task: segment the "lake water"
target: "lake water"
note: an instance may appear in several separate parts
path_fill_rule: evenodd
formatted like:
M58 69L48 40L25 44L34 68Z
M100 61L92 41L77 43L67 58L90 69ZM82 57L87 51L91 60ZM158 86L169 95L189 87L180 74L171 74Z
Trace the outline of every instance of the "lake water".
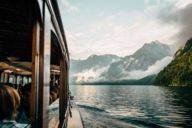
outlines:
M117 128L140 127L152 128L161 127L170 128L174 127L178 128L183 127L192 127L192 88L188 87L170 87L148 86L139 86L131 85L133 86L109 85L71 85L70 89L75 97L75 100L79 108L83 121L85 128Z

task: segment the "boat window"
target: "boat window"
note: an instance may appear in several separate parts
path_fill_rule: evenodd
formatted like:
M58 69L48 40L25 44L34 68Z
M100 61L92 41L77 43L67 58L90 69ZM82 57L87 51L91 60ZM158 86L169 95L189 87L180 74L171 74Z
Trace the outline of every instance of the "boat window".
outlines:
M67 112L68 98L68 63L68 52L65 42L63 30L59 13L58 5L53 5L53 11L57 16L55 20L51 20L52 13L49 9L48 4L45 4L47 9L46 12L48 17L43 24L41 20L43 16L44 8L42 8L43 2L40 0L32 0L28 1L24 0L15 1L9 0L3 0L0 4L0 11L2 15L0 22L0 82L4 84L7 84L15 88L19 93L21 97L21 107L19 108L17 121L20 123L32 124L33 127L38 127L43 126L43 122L42 117L46 117L49 116L49 119L46 123L52 118L57 119L57 124L61 124L63 127L64 120ZM50 43L51 41L50 55L42 57L44 54L44 50L47 50L49 54L49 51L43 46L49 46L44 43ZM47 115L48 108L44 104L49 97L49 108L53 107L52 112ZM43 63L50 61L47 68ZM44 82L48 80L48 83ZM47 22L49 24L46 26ZM42 72L44 73L42 76ZM47 75L47 73L51 75Z

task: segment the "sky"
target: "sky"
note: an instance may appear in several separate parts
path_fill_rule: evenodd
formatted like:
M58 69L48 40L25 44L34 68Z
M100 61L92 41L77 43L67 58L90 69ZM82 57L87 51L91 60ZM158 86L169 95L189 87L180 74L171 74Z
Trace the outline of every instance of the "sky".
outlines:
M71 59L85 59L89 56L93 54L101 55L106 54L112 54L117 55L123 57L134 53L138 49L145 43L149 43L152 41L157 40L163 43L171 45L180 45L185 43L192 35L192 29L190 29L192 22L192 0L59 0L59 5L61 10L61 14L69 49Z

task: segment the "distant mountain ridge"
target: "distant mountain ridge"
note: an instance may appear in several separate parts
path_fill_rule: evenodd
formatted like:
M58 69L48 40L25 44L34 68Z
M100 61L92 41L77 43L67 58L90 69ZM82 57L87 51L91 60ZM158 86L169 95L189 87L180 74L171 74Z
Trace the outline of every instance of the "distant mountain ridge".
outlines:
M178 50L175 55L174 60L158 74L156 78L154 83L157 85L172 86L192 86L192 38L188 40L183 48Z
M111 64L107 73L103 75L109 79L120 78L128 76L130 71L139 70L143 71L147 70L149 66L154 64L157 60L160 60L167 56L171 56L171 51L168 45L163 44L158 41L152 41L154 42L144 44L143 47L142 47L136 51L133 55L127 56L123 58L119 61Z
M155 65L161 64L161 68L167 65L171 60L172 53L171 50L168 45L160 43L159 41L153 41L153 42L145 44L132 55L127 56L123 57L119 57L115 55L105 54L107 55L93 55L84 60L71 60L71 67L72 69L70 73L71 81L73 83L84 84L89 83L87 84L96 83L129 83L137 83L137 80L141 80L145 78L149 79L149 78L154 80L154 77L147 77L149 76L153 76L158 73L161 69L154 69L157 70L153 72L149 70L153 69ZM139 77L136 77L138 73ZM146 83L147 85L147 82L143 82Z
M87 58L88 59L82 60L73 60L72 58L71 63L71 67L72 67L71 69L73 73L80 72L87 69L95 68L95 69L107 66L111 64L113 62L119 61L122 58L115 55L110 54L106 54L104 55L92 55Z
M98 77L99 77L101 73L108 69L109 65L114 62L118 61L122 58L115 55L107 54L103 55L92 55L87 58L88 59L82 60L71 60L70 80L71 80L70 82L75 84L80 83L82 83L90 81L98 81Z

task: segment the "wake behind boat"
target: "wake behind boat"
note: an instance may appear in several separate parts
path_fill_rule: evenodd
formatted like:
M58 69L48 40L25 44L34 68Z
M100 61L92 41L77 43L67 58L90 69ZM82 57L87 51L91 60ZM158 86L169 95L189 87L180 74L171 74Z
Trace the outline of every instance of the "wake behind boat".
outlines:
M78 107L74 101L70 101L69 108L69 114L70 116L68 118L67 128L83 128L83 124L80 112ZM57 100L49 106L49 128L58 128L59 124L58 125L59 120L58 116L59 110L59 100Z

